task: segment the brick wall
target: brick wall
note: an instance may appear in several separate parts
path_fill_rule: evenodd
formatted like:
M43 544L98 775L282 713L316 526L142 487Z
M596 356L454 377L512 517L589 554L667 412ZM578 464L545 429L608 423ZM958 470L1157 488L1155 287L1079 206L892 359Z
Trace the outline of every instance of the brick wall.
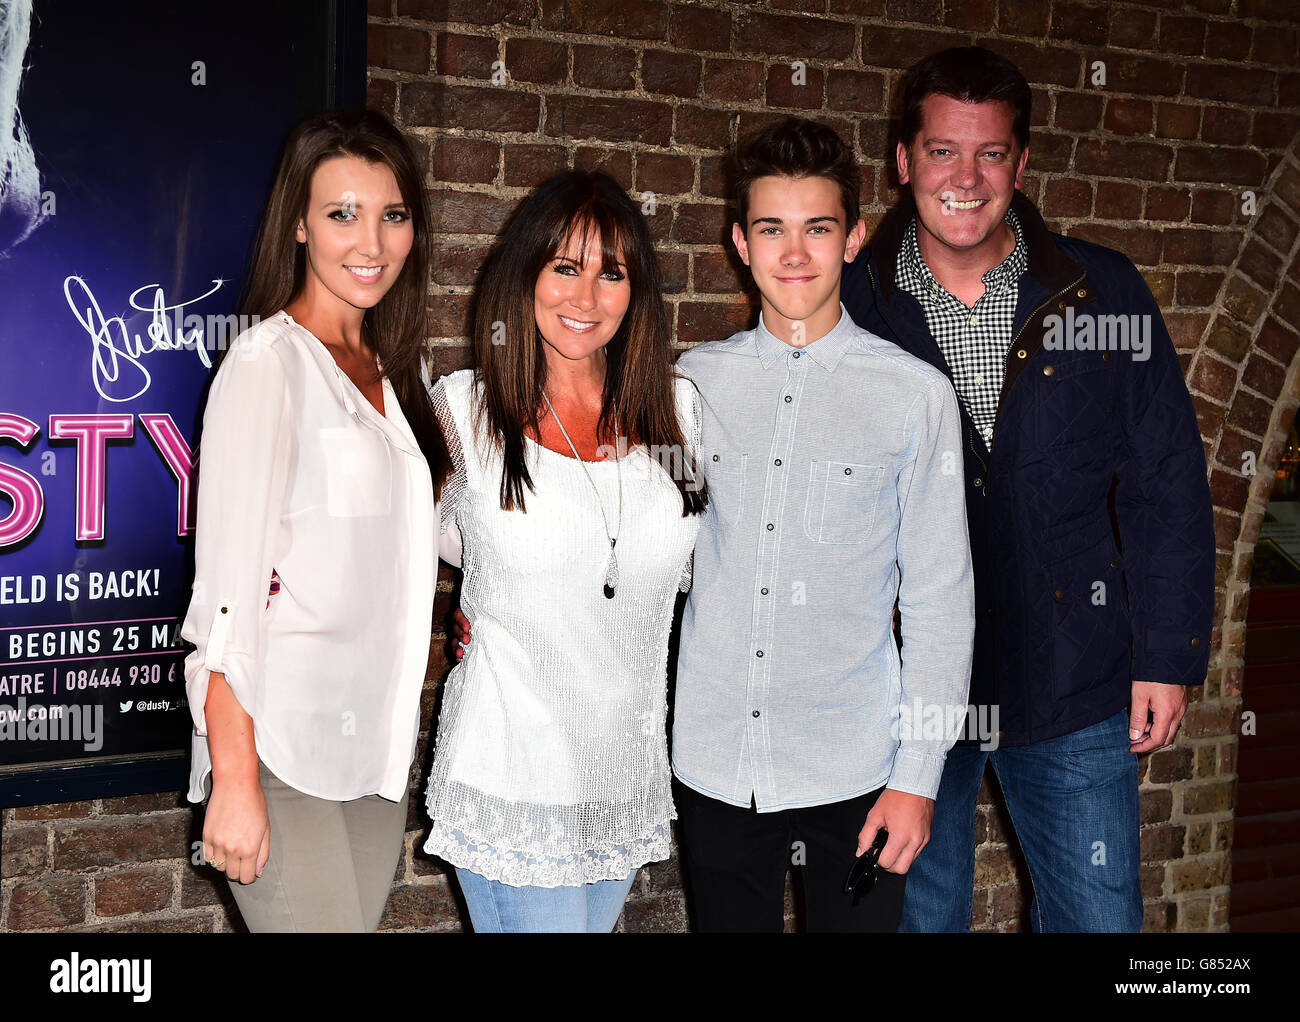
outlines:
M1300 335L1300 70L1300 24L1292 0L1207 0L1094 4L1008 0L778 0L748 3L602 0L370 0L368 102L406 127L426 160L438 231L431 292L434 368L443 373L467 365L465 313L476 271L510 209L538 181L566 166L602 167L655 207L650 222L665 272L672 323L681 345L719 338L752 323L756 308L726 242L722 160L739 135L773 117L795 112L825 120L851 141L864 168L863 214L873 225L895 199L887 104L902 70L935 49L973 41L1015 59L1035 88L1028 192L1056 230L1123 249L1141 267L1162 308L1187 372L1209 459L1218 546L1216 623L1209 679L1175 747L1142 759L1142 878L1147 930L1225 929L1245 615L1252 558L1270 478L1300 395L1296 356ZM3 822L3 928L229 928L229 898L187 859L197 825L176 794L5 811ZM1022 929L1028 879L996 789L985 787L977 820L975 928ZM425 825L416 799L384 927L457 929L460 914L444 868L415 851ZM677 860L643 870L621 923L628 930L686 928ZM444 637L433 637L426 708L431 714L446 665ZM427 733L412 775L419 792L428 763ZM441 611L450 598L448 574L441 580ZM791 84L794 61L802 61L803 83ZM1104 63L1105 84L1094 84L1096 61Z

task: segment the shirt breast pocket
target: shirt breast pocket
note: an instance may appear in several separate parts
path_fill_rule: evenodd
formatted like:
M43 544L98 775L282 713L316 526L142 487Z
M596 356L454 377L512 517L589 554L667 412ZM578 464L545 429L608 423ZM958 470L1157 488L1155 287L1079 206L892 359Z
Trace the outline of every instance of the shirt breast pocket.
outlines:
M332 517L386 517L391 511L392 470L391 455L387 442L374 431L363 428L322 428L320 434L326 468L327 496L327 512Z
M874 523L885 475L885 467L836 461L822 461L814 459L811 463L809 484L804 517L805 532L808 538L821 544L854 544L866 541Z

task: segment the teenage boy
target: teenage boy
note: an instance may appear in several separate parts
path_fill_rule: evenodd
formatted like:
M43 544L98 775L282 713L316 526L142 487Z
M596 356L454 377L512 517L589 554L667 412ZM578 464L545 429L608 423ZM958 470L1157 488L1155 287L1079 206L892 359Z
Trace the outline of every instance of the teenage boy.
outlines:
M840 278L865 238L858 208L859 178L851 154L834 131L807 120L789 119L764 130L741 147L735 158L737 221L731 235L762 296L758 327L684 352L677 364L699 386L704 412L700 454L709 488L709 507L694 550L694 580L682 623L674 710L673 767L683 789L677 805L696 926L703 931L781 931L785 878L791 860L801 864L808 929L820 931L893 931L900 916L905 872L928 839L934 798L955 727L916 727L918 715L960 721L966 706L973 632L973 593L960 470L959 412L951 385L939 371L855 325L840 304ZM846 876L883 826L888 832L873 893L857 901L844 891ZM901 657L890 622L896 599L902 640Z
M952 380L961 403L961 440L978 615L971 697L977 712L997 711L1002 734L995 750L961 743L948 754L935 810L933 840L910 872L903 930L966 931L971 922L975 804L986 762L993 763L1034 886L1031 926L1038 931L1136 931L1141 925L1137 754L1170 744L1187 705L1187 688L1205 679L1214 599L1214 538L1202 442L1178 360L1152 295L1130 260L1117 251L1048 232L1036 207L1018 190L1028 158L1031 90L1015 65L983 48L965 47L936 53L913 68L905 90L896 165L907 194L845 274L845 306L858 323L941 370Z

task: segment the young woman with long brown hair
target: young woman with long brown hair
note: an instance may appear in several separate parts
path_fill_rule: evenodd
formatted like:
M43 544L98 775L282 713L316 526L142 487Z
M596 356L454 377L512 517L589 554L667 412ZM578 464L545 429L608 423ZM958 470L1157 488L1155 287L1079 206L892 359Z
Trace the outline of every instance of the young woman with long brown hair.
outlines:
M226 875L245 923L253 930L376 930L401 848L431 621L436 561L436 487L447 470L448 452L419 375L426 322L429 235L421 173L406 141L388 121L373 111L317 114L297 127L288 141L259 233L242 312L259 320L225 351L211 388L200 442L195 592L181 633L196 647L186 660L187 692L195 726L189 799L199 802L211 788L203 829L205 858Z
M476 931L610 931L641 864L668 857L672 808L665 725L668 639L677 592L685 583L705 493L693 456L700 415L690 382L676 377L651 236L639 210L617 183L605 174L570 170L543 183L513 215L477 289L473 334L476 368L444 376L433 389L434 406L448 439L453 461L440 517L465 538L461 605L475 637L447 680L426 804L433 824L424 849L454 864Z

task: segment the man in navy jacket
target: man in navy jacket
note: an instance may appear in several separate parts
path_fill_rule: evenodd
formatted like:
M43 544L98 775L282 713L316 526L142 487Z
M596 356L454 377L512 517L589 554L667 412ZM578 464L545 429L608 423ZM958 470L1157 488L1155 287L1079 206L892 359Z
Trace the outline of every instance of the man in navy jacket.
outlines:
M1030 923L1039 931L1135 931L1141 927L1137 755L1172 743L1187 703L1187 687L1204 682L1214 601L1214 528L1202 444L1182 372L1156 303L1132 262L1118 251L1048 232L1035 206L1018 190L1028 155L1030 89L1015 65L980 47L962 47L933 55L914 67L906 87L897 162L907 195L844 274L843 301L854 321L937 367L952 379L962 411L962 451L953 453L952 471L963 471L976 589L977 626L967 736L996 731L996 739L958 744L946 760L930 842L909 873L902 930L968 930L973 886L975 801L986 762L991 759L1035 887Z

